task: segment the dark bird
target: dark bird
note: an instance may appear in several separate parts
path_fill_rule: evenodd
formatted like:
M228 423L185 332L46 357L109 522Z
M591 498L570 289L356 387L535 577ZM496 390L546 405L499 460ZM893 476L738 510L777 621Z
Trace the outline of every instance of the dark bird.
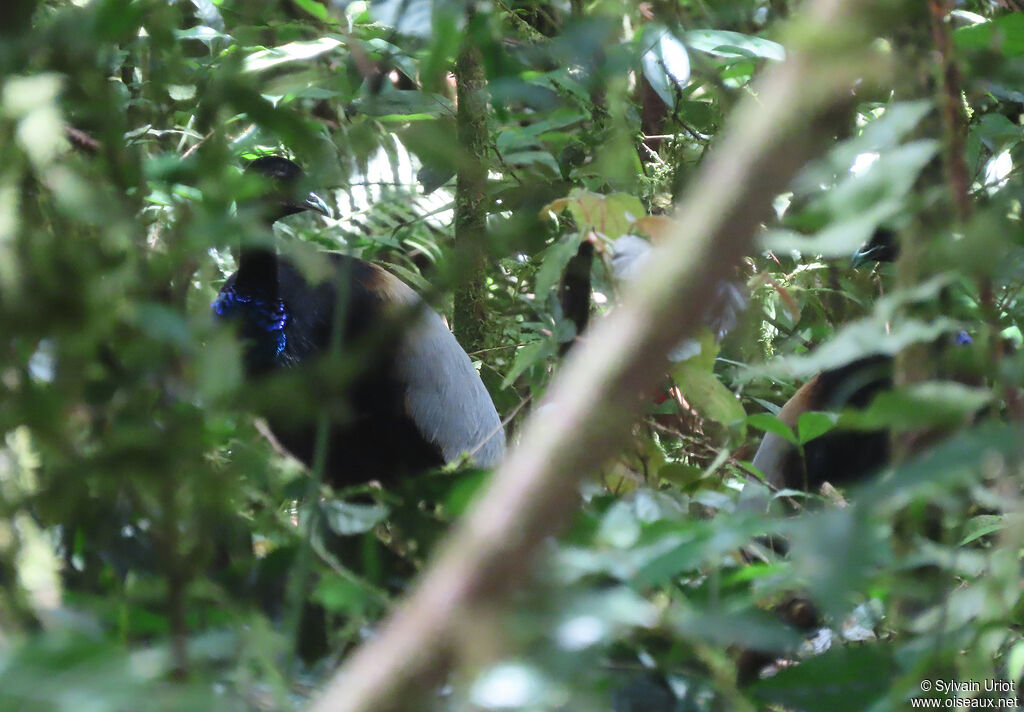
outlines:
M360 259L336 253L325 253L331 268L324 279L312 282L295 264L278 254L274 245L242 241L237 272L228 277L212 305L215 317L234 323L244 344L243 358L247 376L257 378L314 362L330 349L336 310L341 309L339 341L347 351L371 343L375 347L348 385L348 416L331 423L324 480L337 487L373 480L389 481L433 469L469 454L478 466L491 467L503 457L505 446L503 427L492 401L472 363L438 313L427 306L409 286L380 267ZM302 170L292 160L269 155L252 161L245 170L265 177L274 190L261 203L268 226L288 215L308 210L329 214L326 204L314 194L301 195ZM316 424L275 410L266 414L271 429L282 445L308 465L314 460Z
M778 488L816 491L826 482L839 486L848 485L888 464L890 454L888 431L856 431L835 429L804 444L802 458L799 450L783 437L773 433L766 433L752 461L771 486ZM893 377L893 364L891 356L871 355L816 375L803 384L778 412L778 419L794 430L801 414L813 411L837 412L846 408L866 408L878 393L892 389ZM853 255L854 267L869 262L892 262L900 253L892 230L880 227L869 241Z
M836 429L804 444L802 460L799 450L784 438L774 433L766 433L751 463L764 474L767 482L775 488L817 491L825 481L838 486L846 485L881 468L889 460L889 437L886 431L853 431ZM838 368L819 373L804 383L779 411L777 418L794 430L801 414L812 411L837 411L847 408L866 408L877 394L892 388L892 358L887 356L875 355L856 360Z
M766 433L751 463L760 470L769 484L777 488L817 491L825 481L837 486L849 485L872 474L888 464L890 459L890 442L888 430L852 430L834 429L804 444L802 459L797 448L776 433ZM864 409L878 394L893 389L893 360L891 356L875 354L858 359L840 367L819 373L804 383L779 411L778 418L791 428L795 428L801 414L812 411L837 412L847 408ZM874 235L854 256L854 266L868 262L892 262L899 256L899 246L891 230L880 228ZM971 345L972 339L966 332L960 331L953 340L957 346Z

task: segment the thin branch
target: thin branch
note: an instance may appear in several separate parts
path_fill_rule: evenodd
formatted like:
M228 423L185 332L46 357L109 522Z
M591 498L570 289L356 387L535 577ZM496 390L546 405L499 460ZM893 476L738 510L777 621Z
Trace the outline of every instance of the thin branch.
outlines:
M98 153L101 146L98 140L85 132L69 125L65 125L65 135L72 147L90 155L94 155Z
M942 62L942 94L940 98L946 143L945 167L958 222L962 225L966 222L971 208L969 174L966 159L967 124L962 105L959 70L953 52L952 39L947 19L955 4L949 0L930 0L931 27L933 42Z

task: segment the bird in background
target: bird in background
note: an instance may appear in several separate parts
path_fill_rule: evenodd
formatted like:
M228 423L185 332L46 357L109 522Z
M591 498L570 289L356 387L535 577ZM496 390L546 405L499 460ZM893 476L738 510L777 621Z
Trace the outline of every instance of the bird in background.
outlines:
M816 491L826 482L839 486L849 485L869 476L890 462L890 438L887 430L852 430L834 429L804 444L802 458L798 448L777 433L766 433L751 462L765 477L766 482L775 488ZM893 388L893 357L881 353L862 357L842 366L818 373L804 383L779 411L777 418L794 430L802 413L812 411L839 411L845 408L865 409L877 395ZM899 245L893 232L881 227L869 241L853 255L852 266L895 261L899 254ZM969 346L973 341L967 332L961 330L952 341L958 346Z
M247 378L256 379L312 363L327 353L335 340L346 354L362 355L347 387L347 416L330 423L324 480L336 488L375 480L387 483L456 462L467 453L477 466L492 467L504 457L504 430L491 398L470 359L438 313L425 304L411 288L386 270L365 260L333 252L323 253L330 269L323 279L313 280L287 258L278 254L276 244L242 239L237 272L227 278L212 306L216 319L235 325L243 345L243 360ZM249 163L245 171L265 178L269 189L259 203L266 226L303 210L330 215L329 207L314 193L303 194L304 173L297 163L279 156L264 156ZM275 437L296 457L311 466L316 446L316 422L306 414L271 406L264 414ZM320 412L322 403L308 403L308 412ZM332 333L337 320L341 334Z

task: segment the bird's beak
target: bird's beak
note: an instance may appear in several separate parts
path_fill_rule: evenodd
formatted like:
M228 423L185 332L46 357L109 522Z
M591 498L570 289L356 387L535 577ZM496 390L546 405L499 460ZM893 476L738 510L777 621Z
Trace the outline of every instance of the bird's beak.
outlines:
M322 198L315 193L310 192L306 198L302 201L301 205L303 209L310 210L321 214L329 218L333 217L331 209Z
M868 262L875 261L875 255L880 252L883 248L875 246L877 247L865 247L860 249L853 253L851 260L851 268L857 268Z
M850 266L855 269L860 267L867 261L867 257L864 250L858 250L852 254Z

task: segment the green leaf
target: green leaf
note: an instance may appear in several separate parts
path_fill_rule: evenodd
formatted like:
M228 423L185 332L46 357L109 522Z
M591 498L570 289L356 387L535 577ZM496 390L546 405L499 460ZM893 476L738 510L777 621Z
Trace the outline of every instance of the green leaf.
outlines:
M539 146L544 134L568 127L588 119L588 113L575 108L561 108L552 113L548 118L536 121L524 127L517 126L506 128L499 133L496 140L496 147L500 153L522 148Z
M928 491L936 487L952 487L976 479L981 468L993 458L1020 458L1024 444L1024 432L1017 426L995 423L986 423L952 437L897 468L892 477L873 480L860 491L859 500L864 506L888 511L904 505L910 498L923 491Z
M692 361L684 361L673 368L673 376L684 397L704 416L722 425L731 426L743 421L746 415L741 402L732 391L725 387L713 372Z
M315 40L293 42L277 47L265 49L252 53L245 60L243 66L245 72L261 72L284 63L309 60L333 51L343 45L340 40L330 37L321 37Z
M799 444L803 445L823 435L833 429L836 425L838 418L837 414L824 412L809 411L800 414L797 423L797 431Z
M232 40L231 36L205 25L199 25L183 30L175 30L174 34L177 39L188 40L197 40L202 42L208 46L215 40Z
M170 654L158 648L148 653L126 650L123 643L95 635L76 633L72 629L34 636L26 642L14 647L7 653L0 674L0 708L11 710L47 710L69 712L79 706L68 701L72 698L89 699L89 709L99 712L114 712L135 706L151 687L147 684L172 669Z
M435 9L440 10L450 9L453 3L440 0L372 0L369 10L372 17L383 25L393 28L400 33L421 38L429 38L432 34Z
M929 322L910 319L895 322L896 311L901 305L919 302L936 298L947 278L940 277L908 289L893 292L877 301L871 316L851 322L838 330L832 338L807 355L796 355L779 358L765 370L770 373L783 374L797 378L808 378L820 372L847 364L861 357L878 354L893 355L910 344L931 342L944 334L959 330L960 324L942 317Z
M535 294L538 300L545 300L559 281L569 262L579 249L582 240L580 232L573 232L563 237L554 243L543 252L541 263L537 273L535 288Z
M953 33L954 44L959 48L980 50L991 49L999 52L1005 57L1018 57L1024 54L1024 15L1015 12L1011 12L989 21L956 29Z
M323 21L330 21L331 17L326 6L314 0L293 0L297 6L317 19Z
M673 485L684 491L688 491L695 485L700 482L703 477L703 470L698 466L675 462L671 462L664 465L658 469L657 475L660 479Z
M690 72L690 62L685 46L664 27L656 25L649 25L643 30L642 41L645 50L641 56L641 64L644 74L651 86L666 105L674 107L681 95L680 90L689 82Z
M640 537L641 528L631 505L626 500L619 500L608 510L602 520L596 536L597 543L614 548L626 549L634 545Z
M986 514L976 516L967 521L965 528L965 533L962 539L959 543L959 546L964 546L973 542L987 535L1001 531L1005 528L1007 523L1005 515L990 515Z
M1022 137L1024 130L1020 125L1014 123L1001 114L984 114L976 123L972 124L971 132L983 141L990 150L997 151L1007 145L1019 141Z
M798 440L792 429L775 416L767 413L760 413L749 415L746 420L748 425L757 429L780 436L793 445L798 445Z
M322 576L312 594L312 598L323 605L328 611L352 615L362 615L370 604L375 600L374 596L369 595L359 583L349 578L336 575Z
M918 383L892 391L879 394L864 412L848 413L841 418L841 424L864 429L877 429L888 428L903 431L925 427L952 426L965 422L970 416L991 402L993 396L989 389L969 387L953 381L931 381Z
M875 527L869 515L874 513L860 501L856 499L856 505L838 509L828 509L804 515L787 526L787 535L790 541L790 556L794 575L799 577L809 594L827 616L844 616L851 605L864 591L880 560L885 560L889 539ZM823 566L822 561L828 561L831 565Z
M1024 670L1024 642L1017 642L1005 656L1007 671L1007 677L1011 680L1020 680Z
M802 171L793 184L794 193L802 195L818 194L822 185L828 185L840 180L846 180L853 165L862 156L875 153L882 154L897 146L919 125L921 121L932 109L931 103L926 101L911 101L889 104L881 113L866 124L858 135L841 142L829 151L825 158L814 162Z
M716 106L710 102L689 100L679 102L677 106L677 110L681 118L698 130L703 131L707 131L713 128L713 123L717 117Z
M773 677L757 682L750 688L753 695L765 703L808 712L863 712L887 695L897 670L890 645L877 644L852 647L834 647L826 653L802 661L799 665L784 667Z
M192 0L192 4L194 5L196 18L204 25L208 25L217 29L223 30L224 26L224 20L216 4L211 0Z
M879 226L902 212L923 168L934 156L939 144L929 140L920 140L883 152L862 174L844 176L836 186L811 202L807 211L820 211L831 217L829 223L815 235L808 236L788 230L777 229L766 232L761 237L763 248L780 252L797 251L803 254L831 257L847 257L869 240Z
M632 573L636 585L654 585L666 582L683 573L697 570L705 561L717 561L721 555L747 544L752 537L764 535L772 528L762 516L739 515L720 514L714 521L698 521L691 518L682 518L672 523L669 531L654 529L658 536L653 542L646 535L634 549L634 558L628 563L638 569Z
M524 345L517 350L515 360L502 383L501 389L507 388L528 369L542 362L554 354L553 346L550 341L535 341Z
M181 345L189 345L192 340L192 334L187 323L181 313L164 305L152 302L138 305L136 318L138 327L145 333L155 339Z
M613 193L604 195L577 188L572 191L569 196L553 201L541 210L543 216L549 212L560 213L567 208L583 234L593 230L609 238L614 239L630 231L632 225L647 214L638 198L625 193Z
M404 146L418 157L429 175L434 175L439 186L456 173L456 153L450 149L450 141L456 130L454 117L442 115L432 121L425 121L414 122L396 131Z
M457 480L444 499L446 512L452 517L461 517L477 494L490 479L490 473L483 470L474 470L466 473L460 472Z
M769 612L755 609L736 611L717 611L710 607L689 606L671 611L668 624L680 635L689 638L706 641L721 647L736 645L748 649L766 652L787 652L796 649L800 642L800 635Z
M549 152L540 150L534 151L521 151L508 153L503 156L503 161L508 165L516 167L540 166L547 169L555 176L559 175L560 170L557 162Z
M863 211L873 209L877 203L885 201L897 202L913 190L923 169L937 153L939 146L938 142L930 139L921 139L893 148L881 154L864 172L847 176L836 187L825 194L824 201L834 215L851 217Z
M376 117L381 120L409 120L454 115L454 106L448 98L439 94L432 94L414 90L403 90L389 89L368 97L362 97L353 103L353 107L366 115Z
M785 50L783 46L775 42L762 38L731 31L719 30L695 30L685 33L684 38L685 42L688 47L713 55L723 57L757 57L780 61L785 59Z

